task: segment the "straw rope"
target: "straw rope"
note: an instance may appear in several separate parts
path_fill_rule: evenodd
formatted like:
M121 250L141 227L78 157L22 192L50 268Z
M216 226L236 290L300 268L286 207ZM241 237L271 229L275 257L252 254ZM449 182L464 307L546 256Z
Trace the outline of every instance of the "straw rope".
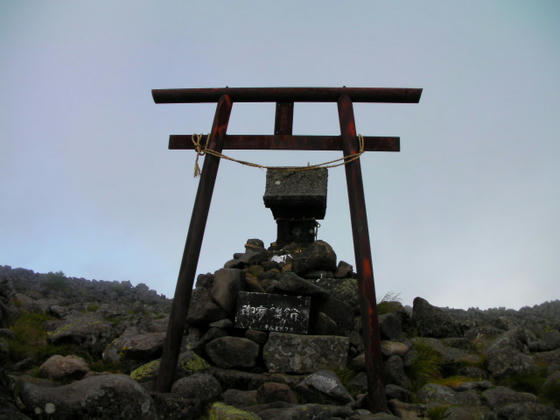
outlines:
M204 145L202 143L202 139L204 138L204 134L194 134L190 137L195 147L196 157L195 161L194 176L196 177L200 175L201 171L199 164L199 158L206 154L231 161L246 166L264 169L275 169L291 171L305 171L320 168L332 168L340 166L358 159L364 152L364 137L360 134L357 135L359 143L359 149L357 153L350 154L337 159L311 165L303 166L274 166L264 165L252 162L240 160L223 154L212 149L208 148L208 144L210 135L206 136L206 141Z

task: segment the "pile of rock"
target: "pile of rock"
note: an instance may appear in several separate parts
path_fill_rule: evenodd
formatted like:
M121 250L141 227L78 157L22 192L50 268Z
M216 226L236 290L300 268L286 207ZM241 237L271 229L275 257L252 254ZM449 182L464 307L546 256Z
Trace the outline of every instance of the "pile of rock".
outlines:
M325 241L265 248L261 240L251 239L245 245L245 252L237 254L215 273L200 275L193 293L176 378L169 394L152 391L168 320L169 302L142 287L123 286L112 302L102 297L120 288L111 282L98 282L81 290L81 280L72 284L72 293L62 288L43 294L44 285L32 283L35 273L3 267L0 273L0 365L0 418L144 418L197 419L203 415L216 419L380 419L403 418L492 419L560 419L560 301L521 310L455 310L436 307L417 297L412 308L405 308L398 302L383 302L378 305L384 363L385 391L391 413L370 413L366 408L367 381L362 341L357 280L349 264L337 261L333 250ZM65 276L36 277L38 283L48 278L51 284L66 284ZM35 341L25 341L26 327L33 328ZM19 283L18 272L26 277Z

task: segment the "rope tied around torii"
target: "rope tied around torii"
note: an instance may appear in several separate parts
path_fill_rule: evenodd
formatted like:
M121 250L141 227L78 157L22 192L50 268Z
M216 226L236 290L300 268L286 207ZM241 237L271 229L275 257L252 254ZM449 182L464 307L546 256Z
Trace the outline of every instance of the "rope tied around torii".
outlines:
M332 168L340 166L358 159L364 152L364 139L361 134L357 134L359 144L359 148L358 152L343 156L343 157L328 161L311 165L303 166L270 166L242 160L225 155L212 149L208 148L208 144L210 135L206 135L206 142L202 146L202 141L205 136L204 134L193 134L191 138L196 154L194 172L194 177L200 176L201 170L199 164L199 158L207 154L228 160L246 166L264 169L271 169L295 171L305 171L320 168Z

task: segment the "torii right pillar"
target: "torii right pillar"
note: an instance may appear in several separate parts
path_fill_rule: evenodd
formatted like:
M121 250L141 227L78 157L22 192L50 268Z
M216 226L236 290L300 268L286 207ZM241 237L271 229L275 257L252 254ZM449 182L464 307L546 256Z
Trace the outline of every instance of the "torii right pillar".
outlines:
M372 260L366 209L361 170L360 159L345 163L346 178L353 237L356 268L360 290L360 308L362 319L362 331L365 350L365 360L368 384L368 406L377 410L387 411L387 404L384 387L383 374L383 365L380 340L380 331L377 312ZM338 101L338 109L344 156L350 156L359 152L358 147L355 141L356 131L352 101L348 95L342 95Z

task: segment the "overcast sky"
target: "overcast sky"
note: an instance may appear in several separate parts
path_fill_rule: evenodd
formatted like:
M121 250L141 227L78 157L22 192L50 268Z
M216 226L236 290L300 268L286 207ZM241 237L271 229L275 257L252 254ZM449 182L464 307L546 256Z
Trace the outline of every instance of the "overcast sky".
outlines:
M167 150L168 134L209 133L215 104L153 104L151 88L250 86L414 87L424 89L420 104L355 104L357 131L365 135L401 136L401 153L371 152L361 158L377 294L398 293L405 305L418 295L441 307L520 307L560 298L560 165L560 5L559 1L279 1L0 1L0 263L42 272L61 270L69 276L143 283L172 298L198 182L193 176L194 152ZM251 238L261 238L267 245L275 240L275 221L262 202L266 171L221 162L198 269L199 274L217 270ZM339 259L354 263L344 168L329 170L328 208L318 236L333 246ZM294 134L340 134L335 104L299 104L295 105ZM274 104L234 104L228 133L273 134ZM231 151L233 156L266 164L295 165L319 162L341 156L336 152Z

